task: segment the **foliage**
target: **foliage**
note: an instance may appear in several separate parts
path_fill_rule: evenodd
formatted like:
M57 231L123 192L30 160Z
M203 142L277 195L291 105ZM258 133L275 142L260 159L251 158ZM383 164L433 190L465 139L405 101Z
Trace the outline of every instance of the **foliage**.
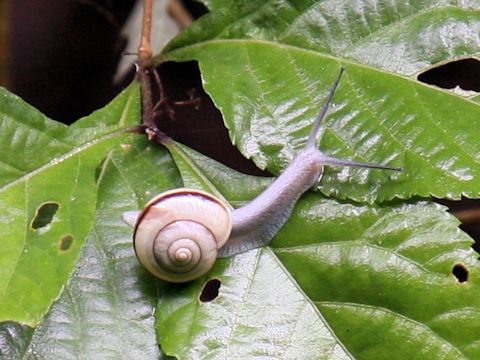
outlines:
M158 60L198 60L206 90L221 111L233 142L245 156L277 175L304 145L313 119L342 63L347 69L323 128L322 149L333 156L403 166L400 174L364 169L327 169L317 188L301 198L291 218L269 246L218 261L209 275L185 285L164 284L152 278L137 263L130 242L131 231L121 221L121 212L141 206L157 192L184 185L222 194L233 205L239 207L264 189L272 179L245 176L183 146L172 146L168 151L124 130L140 122L137 86L131 86L108 106L69 127L56 124L4 90L0 95L0 109L2 126L0 180L2 247L0 262L0 354L22 358L73 358L77 357L158 358L157 340L165 354L181 359L204 358L427 359L479 359L480 291L478 256L470 247L472 240L458 228L458 221L441 206L428 201L428 195L454 199L479 196L479 135L473 130L480 104L459 95L419 83L414 75L431 65L464 56L477 56L480 10L476 2L432 1L413 2L319 1L251 1L205 0L211 12L173 40ZM60 205L45 226L33 227L38 209L47 202ZM199 299L213 277L221 281L218 297L209 302ZM467 281L461 283L451 272L455 266L467 273ZM65 252L60 244L67 234L74 240ZM155 310L157 339L153 331Z

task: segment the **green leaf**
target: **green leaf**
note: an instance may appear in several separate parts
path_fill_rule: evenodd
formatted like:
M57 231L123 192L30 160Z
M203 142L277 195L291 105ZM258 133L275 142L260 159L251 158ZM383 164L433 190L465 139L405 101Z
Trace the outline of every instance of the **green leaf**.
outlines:
M220 259L209 274L191 284L168 286L157 307L157 331L163 350L169 355L183 359L207 357L212 358L271 356L278 358L295 358L299 348L304 349L307 358L319 358L398 359L478 358L480 350L475 341L480 325L480 268L475 253L470 247L472 240L458 229L458 221L445 211L445 207L424 201L378 206L369 206L327 199L318 194L309 193L299 201L290 219L271 244L273 251L267 249L252 251L227 259ZM219 188L227 199L235 199L240 205L253 195L242 194L240 180L253 185L259 192L269 180L239 174L188 149L184 149L196 166L190 168L212 175L209 180ZM210 303L199 300L210 279L218 279L221 284L218 296ZM468 280L461 284L452 273L453 267L460 263L468 273ZM308 314L308 322L299 309L309 311L312 303L320 310ZM305 325L316 327L316 331L299 330ZM468 316L468 327L457 326ZM305 337L297 339L300 332Z
M415 41L430 44L436 49L420 49L434 52L435 61L445 61L459 54L478 52L475 39L465 45L458 32L466 36L471 22L480 20L480 13L468 7L457 8L432 2L411 5L400 2L393 4L375 3L377 7L372 14L370 2L342 3L330 9L331 2L298 2L270 1L262 3L245 1L235 6L228 2L209 2L217 11L205 17L170 45L162 60L198 60L206 89L223 115L233 141L245 156L253 159L258 166L278 175L305 144L311 124L342 64L348 69L334 98L330 114L324 123L321 149L330 155L363 161L386 163L405 168L399 175L377 170L328 168L319 188L326 195L370 203L398 198L406 199L416 196L433 196L458 200L462 194L469 197L479 197L479 133L470 130L478 117L479 105L458 95L419 83L415 80L390 72L404 66L397 61L411 61L407 52L405 59L388 53L380 44L394 42L396 33L405 35L412 48L420 48ZM365 56L349 57L346 51L356 44L364 46L368 55L373 52L364 42L370 43L388 55L389 66L375 67ZM440 50L440 41L433 43L421 36L418 25L431 32L430 38L440 37L455 22L451 47ZM356 8L358 16L363 16L366 23L351 20ZM407 36L402 30L406 25L412 30ZM430 26L430 19L439 20L434 27ZM325 47L323 43L329 43L332 49ZM315 41L314 45L308 45L308 41ZM380 56L372 56L377 62Z
M130 138L124 130L139 121L138 87L132 86L113 101L110 105L82 120L70 128L51 121L15 96L3 90L0 96L0 125L3 130L0 145L3 154L0 163L0 219L0 232L2 236L2 248L0 252L0 320L11 320L35 326L59 294L62 287L68 279L93 219L97 192L95 170L108 151Z
M58 162L92 146L104 136L107 137L119 130L138 124L138 114L139 106L137 96L138 87L133 85L105 108L77 121L74 125L69 126L53 121L15 95L0 86L0 109L2 136L0 140L0 149L3 156L0 162L0 186L10 186L20 178L45 167L49 167L54 160Z
M182 178L189 180L189 186L211 192L220 193L222 197L226 195L226 199L233 207L237 208L245 204L264 190L275 179L268 177L247 176L244 174L229 168L177 142L174 147L170 147L176 166L180 169ZM178 150L183 155L181 157L175 154Z
M76 358L80 355L85 358L146 359L159 357L159 351L155 335L153 314L158 292L157 284L141 266L136 259L132 245L132 231L122 220L122 212L134 209L138 206L136 192L141 188L148 189L151 179L145 179L142 172L136 171L139 163L144 164L166 163L165 168L173 169L170 156L164 150L147 146L144 138L138 138L111 154L103 164L101 175L96 219L87 242L83 248L70 281L43 321L35 330L28 348L28 354L25 358L57 359ZM168 177L167 172L160 182L166 188L178 186L178 176ZM132 156L145 161L132 161Z
M272 41L306 49L363 64L376 68L409 76L414 76L426 68L439 63L460 58L479 56L480 40L477 35L480 23L479 5L477 1L433 0L411 2L393 1L389 2L369 1L327 0L323 1L307 0L294 1L274 0L259 2L254 1L202 0L213 11L177 37L169 46L169 50L193 45L213 39L255 39Z
M168 149L173 158L182 178L184 187L196 189L202 189L217 197L217 198L225 200L223 196L199 168L196 163L186 154L192 150L177 144L172 140L165 145Z
M170 286L158 303L157 322L158 335L165 353L181 359L206 358L217 359L248 358L267 356L282 359L296 358L301 353L303 358L328 359L353 359L331 331L320 312L298 287L286 270L271 251L265 248L248 252L227 260L219 260L210 276L221 278L221 295L213 302L200 302L198 298L205 281L198 281L189 286Z

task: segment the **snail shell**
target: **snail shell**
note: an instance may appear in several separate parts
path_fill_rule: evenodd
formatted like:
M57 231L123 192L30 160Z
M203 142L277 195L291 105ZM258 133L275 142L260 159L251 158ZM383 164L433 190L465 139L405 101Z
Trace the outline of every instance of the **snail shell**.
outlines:
M205 274L216 261L218 250L228 241L232 227L232 217L230 205L215 197L205 192L194 189L182 188L162 193L152 199L138 216L135 227L134 242L135 251L139 260L146 269L159 278L172 282L186 282Z

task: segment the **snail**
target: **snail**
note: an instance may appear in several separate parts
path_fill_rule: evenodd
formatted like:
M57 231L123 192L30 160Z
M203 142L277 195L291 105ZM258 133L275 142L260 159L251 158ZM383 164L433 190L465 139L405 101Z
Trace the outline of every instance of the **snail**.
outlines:
M170 282L187 282L203 275L212 267L217 257L227 257L268 244L288 219L297 201L302 194L318 182L325 165L359 167L401 171L401 169L384 165L357 162L330 157L322 153L317 147L317 133L341 78L344 69L342 68L328 95L324 105L315 120L306 145L284 171L258 196L242 207L234 209L226 202L202 191L184 188L171 190L158 195L149 202L141 212L126 212L123 220L134 228L134 249L139 260L153 275Z

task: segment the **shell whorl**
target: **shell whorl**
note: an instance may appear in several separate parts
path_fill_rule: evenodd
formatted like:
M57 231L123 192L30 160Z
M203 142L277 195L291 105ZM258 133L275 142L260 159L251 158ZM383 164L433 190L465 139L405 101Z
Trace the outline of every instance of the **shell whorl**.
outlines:
M193 189L180 188L163 193L151 200L139 216L135 228L134 243L135 251L139 260L151 273L160 278L172 282L185 282L196 278L207 272L213 265L217 257L217 252L228 240L232 227L231 209L229 205L207 193Z

